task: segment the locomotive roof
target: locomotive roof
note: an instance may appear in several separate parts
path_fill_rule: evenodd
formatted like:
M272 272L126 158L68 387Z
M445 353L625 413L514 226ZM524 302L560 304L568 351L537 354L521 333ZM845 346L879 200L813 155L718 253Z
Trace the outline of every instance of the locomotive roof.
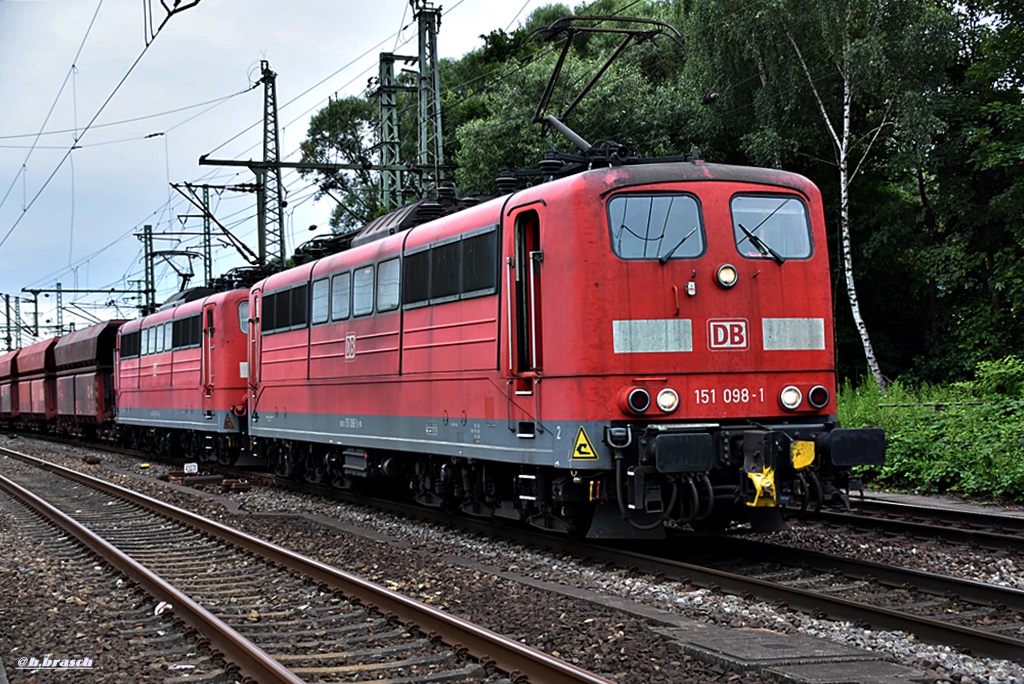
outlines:
M405 247L413 247L444 237L450 232L459 232L467 228L480 227L500 221L501 207L512 197L546 197L554 193L573 192L570 188L589 187L602 195L617 189L674 182L715 181L749 183L787 188L809 196L817 192L813 182L799 174L775 169L707 163L702 160L623 164L597 168L542 183L482 202L478 198L441 202L446 208L438 210L438 202L423 200L402 207L369 223L352 238L351 247L269 276L253 286L271 292L308 279L311 273L317 277L325 272L358 261L370 261L383 253L391 254L401 250L392 243L409 230L417 229ZM470 226L474 221L480 226Z
M206 303L217 303L225 301L229 301L233 298L247 298L249 289L235 289L223 292L215 292L204 297L180 303L175 306L160 309L154 313L146 316L128 321L124 323L122 332L131 332L151 323L168 321L185 316L198 313Z
M624 165L585 172L578 176L589 181L604 178L609 190L631 186L669 182L718 181L752 183L790 188L809 195L816 191L814 184L802 175L782 170L754 167L706 163L702 159L688 162L674 162Z

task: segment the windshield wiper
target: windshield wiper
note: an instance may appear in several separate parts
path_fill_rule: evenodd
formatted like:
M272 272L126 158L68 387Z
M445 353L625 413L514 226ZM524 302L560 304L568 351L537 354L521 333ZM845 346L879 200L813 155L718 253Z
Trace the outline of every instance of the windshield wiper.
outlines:
M693 226L695 227L681 239L669 252L664 255L659 257L659 261L661 264L665 264L683 244L683 243L697 231L697 226Z
M777 252L767 245L764 241L749 230L741 223L737 223L738 226L759 252L763 256L770 256L780 265L784 263L785 259Z

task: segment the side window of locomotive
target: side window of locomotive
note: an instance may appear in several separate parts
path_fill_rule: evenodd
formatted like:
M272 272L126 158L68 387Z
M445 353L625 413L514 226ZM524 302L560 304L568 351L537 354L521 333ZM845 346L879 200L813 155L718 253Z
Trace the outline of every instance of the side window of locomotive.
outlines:
M463 238L462 262L463 268L461 290L464 297L469 297L493 293L496 289L498 276L497 241L497 233L493 229L487 232Z
M395 258L380 263L378 267L377 280L377 311L382 312L397 309L400 299L400 266L399 259Z
M169 328L169 324L162 324L155 328L156 339L154 353L161 353L170 349L168 344L170 341Z
M794 196L778 195L735 195L731 201L731 208L734 236L737 248L741 255L748 258L769 258L780 262L786 259L806 259L812 255L810 224L806 206L802 200Z
M374 283L374 267L372 265L354 271L353 286L353 314L356 316L366 315L372 313L373 309Z
M705 241L699 204L693 196L682 194L621 194L612 198L608 204L612 249L619 258L630 260L650 260L657 259L664 263L671 259L692 259L701 256L705 250Z
M497 290L498 274L498 247L496 230L492 225L448 240L408 252L404 255L403 278L403 303L406 308L412 308L493 294Z
M315 325L327 322L330 313L329 306L329 280L325 278L313 282L312 291L311 314L311 323Z
M180 349L199 346L201 339L202 330L201 325L201 317L198 315L194 315L174 320L171 324L172 333L171 348L176 349Z
M131 358L140 356L141 348L141 331L134 332L121 335L120 352L121 358Z
M332 276L331 285L331 320L336 321L347 319L350 315L351 287L351 274L346 272Z
M460 254L461 242L457 240L436 246L432 249L431 296L431 301L453 299L458 297L460 285Z
M307 327L309 319L308 315L309 301L309 285L304 283L291 289L289 297L290 301L290 307L289 318L285 326L289 328Z
M409 307L426 305L430 298L430 262L431 252L429 248L421 248L420 251L407 253L404 258L404 275L403 304Z
M306 327L308 322L309 299L309 286L305 283L261 297L263 310L261 330L262 334L281 332Z
M266 334L274 331L275 321L277 294L272 294L268 295L264 294L261 301L262 310L261 323L261 334Z
M244 334L249 334L249 301L243 301L238 304L238 310L240 331Z

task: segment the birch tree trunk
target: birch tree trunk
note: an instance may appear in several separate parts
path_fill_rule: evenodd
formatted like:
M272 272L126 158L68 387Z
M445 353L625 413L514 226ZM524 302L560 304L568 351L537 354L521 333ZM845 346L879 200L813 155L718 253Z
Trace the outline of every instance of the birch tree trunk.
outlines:
M841 256L848 298L855 325L861 340L869 370L883 393L888 385L880 369L866 325L861 314L854 279L852 252L852 243L850 235L850 186L860 167L869 154L872 145L883 128L892 122L888 120L889 110L883 115L882 120L872 133L865 152L852 172L849 167L851 148L851 129L853 94L853 82L852 49L849 30L844 32L842 49L837 67L842 79L842 130L837 131L827 109L798 44L788 29L786 33L809 84L824 122L832 138L839 175L840 197L840 232Z

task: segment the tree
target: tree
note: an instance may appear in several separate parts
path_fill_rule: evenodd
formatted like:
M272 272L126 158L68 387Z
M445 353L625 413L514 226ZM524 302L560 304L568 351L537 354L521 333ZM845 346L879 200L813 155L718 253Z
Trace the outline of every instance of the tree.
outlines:
M377 115L375 104L364 97L355 96L332 100L311 119L306 139L300 145L303 163L354 165L355 169L343 171L299 170L303 177L315 178L321 194L334 198L338 203L332 215L331 226L336 231L356 230L381 213L378 186L371 170L374 160L372 149L373 141L372 137Z
M741 141L756 163L778 163L796 156L825 160L835 168L838 200L839 249L842 274L853 320L870 372L882 389L886 384L862 311L855 281L852 202L853 184L872 163L884 144L888 144L911 103L921 101L916 95L930 88L930 44L944 35L936 27L929 0L830 0L810 4L787 0L775 0L755 5L731 0L698 6L696 26L716 25L720 28L711 39L713 46L704 52L735 79L759 84L758 88L747 88L754 117ZM815 112L818 124L812 127L809 112Z

